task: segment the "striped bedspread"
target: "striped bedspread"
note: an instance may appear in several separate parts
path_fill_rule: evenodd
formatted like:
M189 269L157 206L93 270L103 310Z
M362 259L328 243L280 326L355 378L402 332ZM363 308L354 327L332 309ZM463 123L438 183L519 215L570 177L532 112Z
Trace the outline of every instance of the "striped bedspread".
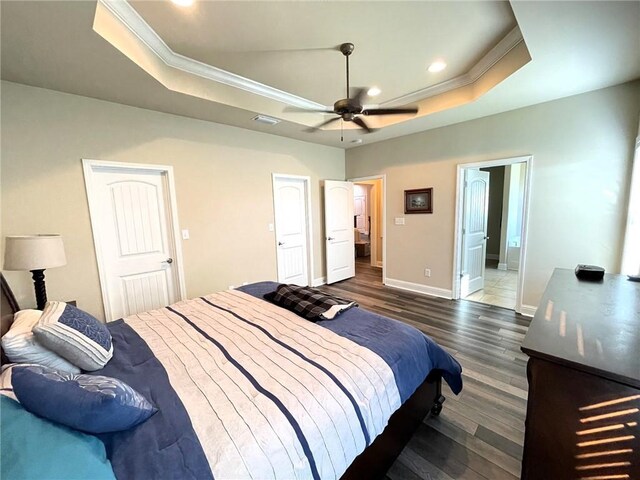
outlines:
M384 429L390 416L402 403L393 370L381 356L339 334L307 321L288 311L240 291L232 290L174 304L169 307L135 315L109 325L114 340L114 357L105 369L95 373L119 377L147 396L160 411L146 422L133 430L103 436L116 475L121 478L314 479L338 479L351 463Z

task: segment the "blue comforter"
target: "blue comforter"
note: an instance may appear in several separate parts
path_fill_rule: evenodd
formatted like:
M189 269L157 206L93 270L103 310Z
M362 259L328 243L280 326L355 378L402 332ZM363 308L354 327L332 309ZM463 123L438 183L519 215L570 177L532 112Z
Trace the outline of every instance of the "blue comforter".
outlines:
M333 320L318 321L316 324L371 350L380 356L392 369L403 402L412 395L433 369L441 370L443 377L454 393L458 394L462 389L461 366L453 357L431 339L413 327L398 321L356 307L345 311ZM258 298L263 298L264 294L274 291L279 283L267 281L243 286L238 289Z
M109 323L114 345L113 358L104 369L94 373L122 379L151 401L160 410L146 422L130 430L101 436L118 479L157 478L339 478L355 457L381 433L391 414L416 390L432 370L438 369L456 394L462 389L461 367L446 351L413 327L355 307L333 320L311 323L264 301L255 300L276 287L274 282L261 282L240 288L241 293L223 292ZM322 334L324 328L333 333Z

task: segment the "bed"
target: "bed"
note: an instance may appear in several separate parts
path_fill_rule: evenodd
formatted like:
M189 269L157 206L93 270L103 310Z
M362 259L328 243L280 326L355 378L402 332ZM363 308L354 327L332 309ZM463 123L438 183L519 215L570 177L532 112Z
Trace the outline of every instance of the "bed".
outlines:
M310 322L263 299L263 295L277 288L274 282L262 282L198 298L108 323L114 346L113 358L103 369L91 373L121 379L146 397L159 411L145 422L127 431L99 435L117 478L344 478L382 478L425 416L438 413L442 407L441 381L444 377L456 394L462 387L460 365L445 351L413 327L355 307L330 321ZM18 305L3 280L3 329L7 328Z

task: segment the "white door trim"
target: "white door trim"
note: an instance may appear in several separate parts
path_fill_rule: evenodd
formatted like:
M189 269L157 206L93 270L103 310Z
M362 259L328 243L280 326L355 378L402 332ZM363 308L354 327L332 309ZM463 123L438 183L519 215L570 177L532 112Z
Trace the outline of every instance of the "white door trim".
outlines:
M347 181L355 183L362 181L382 179L382 219L381 217L382 227L383 242L382 249L382 283L386 285L387 283L386 269L387 261L387 236L386 231L387 227L386 220L387 209L386 198L387 197L386 190L387 189L386 174L375 175L347 179Z
M460 280L462 239L463 203L462 199L464 191L464 170L471 168L481 168L512 165L518 163L526 163L526 169L523 211L523 218L521 236L521 245L515 311L521 314L523 309L523 295L525 271L527 252L527 237L533 162L533 155L524 156L461 164L457 164L457 177L456 210L454 244L452 299L460 299Z
M275 183L276 179L289 179L302 180L305 186L306 216L307 232L306 230L307 244L307 273L309 285L310 287L314 286L314 267L313 244L312 216L311 201L311 180L310 176L306 176L272 173L272 198L274 215L273 216L275 226L275 198L276 194L275 189ZM277 239L274 234L274 246L276 250L276 263L277 261Z
M111 319L111 309L107 285L106 271L99 232L98 219L91 215L91 211L97 211L95 201L94 170L98 168L108 168L130 172L135 171L149 171L166 173L165 179L168 197L169 215L168 221L170 234L169 241L175 254L173 266L177 278L178 294L180 300L186 299L186 289L180 231L179 227L173 170L173 166L118 162L86 159L82 159L83 169L95 250L105 315L106 320Z

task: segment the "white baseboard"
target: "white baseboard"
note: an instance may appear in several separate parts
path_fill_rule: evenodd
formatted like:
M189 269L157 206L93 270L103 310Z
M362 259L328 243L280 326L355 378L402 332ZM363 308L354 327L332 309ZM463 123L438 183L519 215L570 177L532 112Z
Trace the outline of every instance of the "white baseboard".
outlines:
M387 286L418 293L430 295L432 296L450 299L452 298L452 292L451 290L428 286L421 284L394 279L386 278L384 284Z
M487 253L486 255L486 259L493 260L499 260L499 254L493 254Z
M317 287L326 284L326 277L324 276L322 277L321 277L313 279L312 287Z
M529 305L523 305L521 306L521 310L519 313L525 316L532 317L536 314L537 307Z
M499 269L497 270L502 270L506 271L507 269L507 263L499 263L497 268Z

